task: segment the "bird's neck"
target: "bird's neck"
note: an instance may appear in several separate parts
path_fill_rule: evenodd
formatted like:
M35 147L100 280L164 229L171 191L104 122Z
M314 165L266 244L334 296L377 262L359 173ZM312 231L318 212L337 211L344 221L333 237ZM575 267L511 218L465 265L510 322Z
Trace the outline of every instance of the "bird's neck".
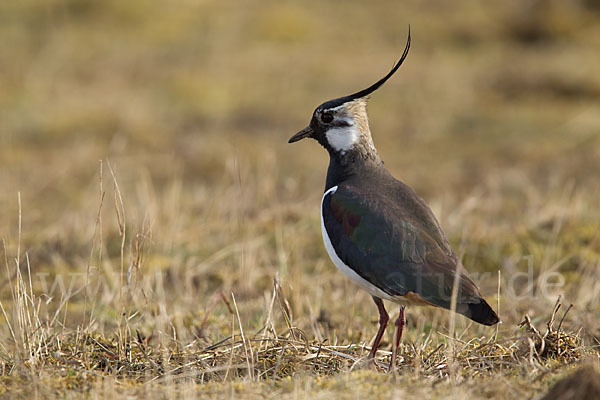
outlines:
M359 173L366 173L383 168L383 163L371 141L360 142L352 149L343 154L330 151L330 161L327 174L326 183L326 191L332 187L336 186Z

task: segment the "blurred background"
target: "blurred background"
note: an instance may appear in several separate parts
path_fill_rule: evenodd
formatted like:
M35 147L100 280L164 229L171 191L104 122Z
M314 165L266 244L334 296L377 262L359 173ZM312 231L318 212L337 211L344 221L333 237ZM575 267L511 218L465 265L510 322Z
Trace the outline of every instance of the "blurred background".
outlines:
M555 301L536 292L540 273L558 271L567 279L567 287L557 289L576 305L575 322L594 331L592 317L598 309L600 134L600 2L596 0L418 1L344 1L213 1L26 0L0 2L0 230L9 260L17 256L20 191L22 212L21 269L27 252L32 273L85 273L89 264L96 276L120 271L121 221L126 227L124 264L149 277L157 271L164 274L168 302L156 303L149 291L134 321L140 328L155 329L154 316L161 313L186 336L204 314L197 306L207 304L216 291L235 292L245 321L260 325L275 274L279 276L299 326L318 335L331 329L344 332L343 340L369 340L374 331L375 310L366 293L358 292L330 263L321 244L318 209L328 162L327 153L313 141L287 145L287 139L309 122L313 109L322 102L364 88L385 74L402 53L410 24L413 40L409 57L395 77L373 95L368 108L375 144L390 171L412 187L430 204L470 272L489 274L479 283L489 301L494 303L499 269L504 283L531 263L535 279L518 287L531 295L525 302L507 299L499 312L512 328L525 312L536 313ZM97 312L97 327L113 326L117 300L107 297ZM416 309L409 318L409 327L423 322L425 313L446 320L448 314ZM82 306L74 298L68 308L75 324ZM9 302L9 285L2 284L0 297ZM218 305L215 315L227 315L224 305ZM104 284L115 289L119 283L110 278ZM34 289L44 291L39 280L34 279ZM101 191L107 192L99 214Z

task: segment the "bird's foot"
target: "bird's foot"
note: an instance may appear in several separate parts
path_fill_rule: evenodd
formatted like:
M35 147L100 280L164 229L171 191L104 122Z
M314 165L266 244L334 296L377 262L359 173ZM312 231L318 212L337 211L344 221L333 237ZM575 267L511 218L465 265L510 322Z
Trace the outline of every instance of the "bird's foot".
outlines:
M380 360L375 358L371 358L366 361L366 367L372 369L376 371L385 371L387 367L387 364Z
M361 359L355 366L361 369L370 369L378 371L385 371L387 367L387 363L385 363L381 360L376 358L371 355L368 355L368 356Z
M397 371L399 367L398 364L401 364L405 360L403 356L397 353L396 357L392 356L388 365L387 366L387 372L390 373Z

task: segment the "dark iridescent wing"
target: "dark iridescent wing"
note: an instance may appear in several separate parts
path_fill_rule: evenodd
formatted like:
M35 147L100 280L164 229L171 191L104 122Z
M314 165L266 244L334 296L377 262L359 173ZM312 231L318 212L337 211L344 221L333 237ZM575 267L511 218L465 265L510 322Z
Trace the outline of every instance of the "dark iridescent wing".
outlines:
M458 290L457 311L481 323L497 323L497 317L481 297L477 288L451 249L431 212L419 198L404 195L392 200L352 186L341 184L336 191L325 196L322 205L323 224L338 257L364 279L391 296L417 297L431 304L449 309L455 278L458 271Z

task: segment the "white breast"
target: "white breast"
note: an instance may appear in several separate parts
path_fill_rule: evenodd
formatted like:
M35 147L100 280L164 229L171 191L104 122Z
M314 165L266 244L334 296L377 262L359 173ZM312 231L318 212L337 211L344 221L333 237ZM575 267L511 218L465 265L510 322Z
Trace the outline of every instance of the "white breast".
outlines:
M329 256L338 269L352 281L373 296L384 299L397 301L397 298L393 298L363 278L341 260L337 255L325 228L323 214L323 201L326 195L335 193L338 187L334 186L324 193L321 204L321 227L324 244Z

